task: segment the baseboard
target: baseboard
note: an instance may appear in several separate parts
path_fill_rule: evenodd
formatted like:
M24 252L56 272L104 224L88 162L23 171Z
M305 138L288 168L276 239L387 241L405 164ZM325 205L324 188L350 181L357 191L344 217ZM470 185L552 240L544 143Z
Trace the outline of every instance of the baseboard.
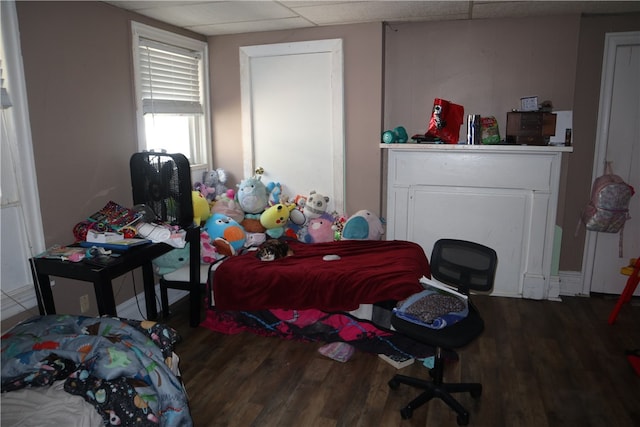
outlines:
M37 301L33 284L29 284L6 292L2 291L0 306L1 320L3 321L13 316L32 309L36 315L38 312Z
M559 276L551 275L549 282L549 287L547 299L553 301L561 301L560 294L560 287L561 281Z
M577 271L559 271L560 285L560 295L565 296L589 296L588 292L585 293L583 286L583 276L581 272Z
M137 320L145 320L147 317L144 292L141 293L122 303L117 306L117 312L119 317ZM187 291L172 289L168 289L168 299L170 305L188 295ZM156 285L156 306L159 313L161 309L160 299L160 290L159 285Z

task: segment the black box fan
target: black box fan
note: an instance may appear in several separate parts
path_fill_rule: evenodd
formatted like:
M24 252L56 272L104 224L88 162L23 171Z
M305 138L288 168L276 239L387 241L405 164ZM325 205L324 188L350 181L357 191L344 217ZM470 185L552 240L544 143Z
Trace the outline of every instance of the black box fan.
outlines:
M155 220L186 228L193 223L192 187L189 160L182 154L173 154L149 152L134 153L130 160L130 165L133 201L134 205L145 205L147 211L153 212Z

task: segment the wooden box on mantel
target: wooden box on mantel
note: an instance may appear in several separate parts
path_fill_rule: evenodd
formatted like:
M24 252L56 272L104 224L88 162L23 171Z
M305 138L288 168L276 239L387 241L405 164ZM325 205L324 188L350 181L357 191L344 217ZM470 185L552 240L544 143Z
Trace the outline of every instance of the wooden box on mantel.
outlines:
M530 112L511 112L507 113L506 139L506 143L520 145L548 145L551 136L555 136L556 120L556 113L532 111Z

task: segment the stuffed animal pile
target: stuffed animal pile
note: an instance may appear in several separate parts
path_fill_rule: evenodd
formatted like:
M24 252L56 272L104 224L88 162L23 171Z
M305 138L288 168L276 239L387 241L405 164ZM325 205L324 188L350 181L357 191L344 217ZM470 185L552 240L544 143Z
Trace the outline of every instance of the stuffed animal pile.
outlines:
M348 217L330 209L331 197L314 190L305 195L286 195L286 186L278 182L263 183L262 178L263 170L259 167L253 176L241 180L235 191L226 187L227 175L222 168L203 173L202 180L195 184L192 197L194 208L194 222L202 225L201 244L201 262L210 263L223 256L233 256L248 248L258 247L269 239L292 238L305 243L319 243L340 240L380 240L384 232L383 221L370 210L361 210ZM167 273L188 263L188 248L170 253L154 261L159 272Z

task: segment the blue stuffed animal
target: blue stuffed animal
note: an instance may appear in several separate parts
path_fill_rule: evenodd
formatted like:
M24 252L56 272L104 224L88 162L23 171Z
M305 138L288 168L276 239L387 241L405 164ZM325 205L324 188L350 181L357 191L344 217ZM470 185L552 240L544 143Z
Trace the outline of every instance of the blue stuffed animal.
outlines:
M209 235L214 246L221 255L236 255L243 246L246 239L246 233L243 227L233 219L225 215L218 213L214 213L206 222L203 228Z
M259 177L254 176L243 180L240 183L235 197L242 210L246 213L257 214L263 212L268 207L269 193L266 187Z
M342 233L342 240L380 240L384 232L383 224L380 218L375 215L370 211L366 210L360 210L353 215L345 222Z

